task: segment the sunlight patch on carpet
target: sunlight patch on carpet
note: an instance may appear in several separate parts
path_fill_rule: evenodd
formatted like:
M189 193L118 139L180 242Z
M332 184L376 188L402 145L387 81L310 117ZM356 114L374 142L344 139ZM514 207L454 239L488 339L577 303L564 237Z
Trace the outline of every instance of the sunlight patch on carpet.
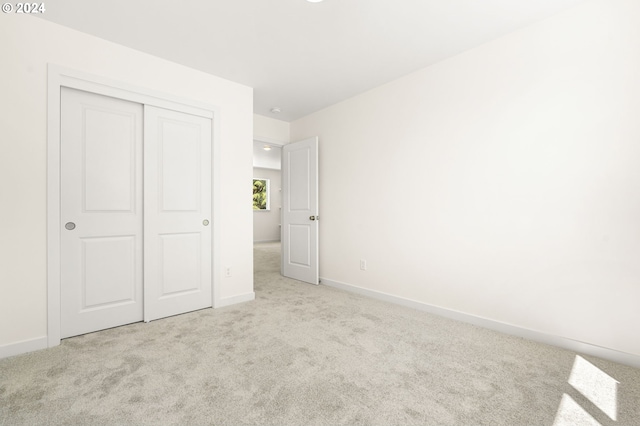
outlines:
M576 356L568 382L571 386L592 403L601 411L614 421L617 420L617 408L618 381L582 357ZM564 393L554 424L556 426L574 424L579 424L600 425L591 415L572 398L568 395Z

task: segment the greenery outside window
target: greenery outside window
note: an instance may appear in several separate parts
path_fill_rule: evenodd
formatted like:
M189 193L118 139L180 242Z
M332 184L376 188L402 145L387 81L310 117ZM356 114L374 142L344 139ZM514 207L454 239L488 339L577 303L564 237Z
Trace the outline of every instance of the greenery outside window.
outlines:
M253 211L270 211L270 198L269 200L270 184L269 179L265 179L253 178Z

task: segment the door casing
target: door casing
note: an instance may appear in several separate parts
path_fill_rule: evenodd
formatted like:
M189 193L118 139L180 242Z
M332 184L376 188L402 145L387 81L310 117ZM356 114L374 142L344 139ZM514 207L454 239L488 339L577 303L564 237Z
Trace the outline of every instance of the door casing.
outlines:
M60 105L61 87L67 87L157 107L174 110L211 119L213 128L212 135L212 212L211 223L213 236L212 241L213 260L212 265L212 304L214 308L220 305L220 290L218 284L222 278L222 269L220 260L221 250L221 225L219 219L221 210L220 189L221 181L219 176L221 164L220 158L219 111L217 107L199 102L182 99L174 96L93 75L48 63L47 149L47 347L60 345L60 235L62 228L60 212L60 196L61 192L60 171L60 126L61 110Z

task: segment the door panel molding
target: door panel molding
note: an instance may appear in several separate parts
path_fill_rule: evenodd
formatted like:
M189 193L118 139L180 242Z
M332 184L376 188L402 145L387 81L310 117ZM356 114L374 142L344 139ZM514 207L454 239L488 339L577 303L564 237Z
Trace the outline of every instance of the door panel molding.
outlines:
M61 277L60 236L65 227L61 222L60 177L61 169L60 162L61 146L60 142L61 88L66 87L138 103L176 111L211 119L212 123L211 145L212 149L212 207L211 221L213 258L212 273L212 306L217 307L222 304L217 283L223 279L220 257L220 239L222 227L217 218L221 216L220 149L220 142L219 108L202 102L186 99L169 94L90 74L53 64L48 64L47 139L47 338L47 347L59 346L61 337L60 282Z

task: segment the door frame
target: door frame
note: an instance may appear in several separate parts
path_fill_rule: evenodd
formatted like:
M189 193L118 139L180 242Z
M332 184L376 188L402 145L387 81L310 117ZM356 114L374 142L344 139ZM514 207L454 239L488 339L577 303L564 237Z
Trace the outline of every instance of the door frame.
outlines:
M60 285L61 260L60 253L60 238L61 228L60 217L61 171L60 162L61 144L60 140L61 98L61 87L67 87L138 103L178 111L211 119L212 123L212 215L211 219L212 231L212 306L216 307L220 305L219 284L222 278L221 255L221 225L218 219L221 215L220 171L221 167L220 150L220 108L211 105L178 97L164 93L93 75L53 64L48 64L47 145L47 347L60 345Z

